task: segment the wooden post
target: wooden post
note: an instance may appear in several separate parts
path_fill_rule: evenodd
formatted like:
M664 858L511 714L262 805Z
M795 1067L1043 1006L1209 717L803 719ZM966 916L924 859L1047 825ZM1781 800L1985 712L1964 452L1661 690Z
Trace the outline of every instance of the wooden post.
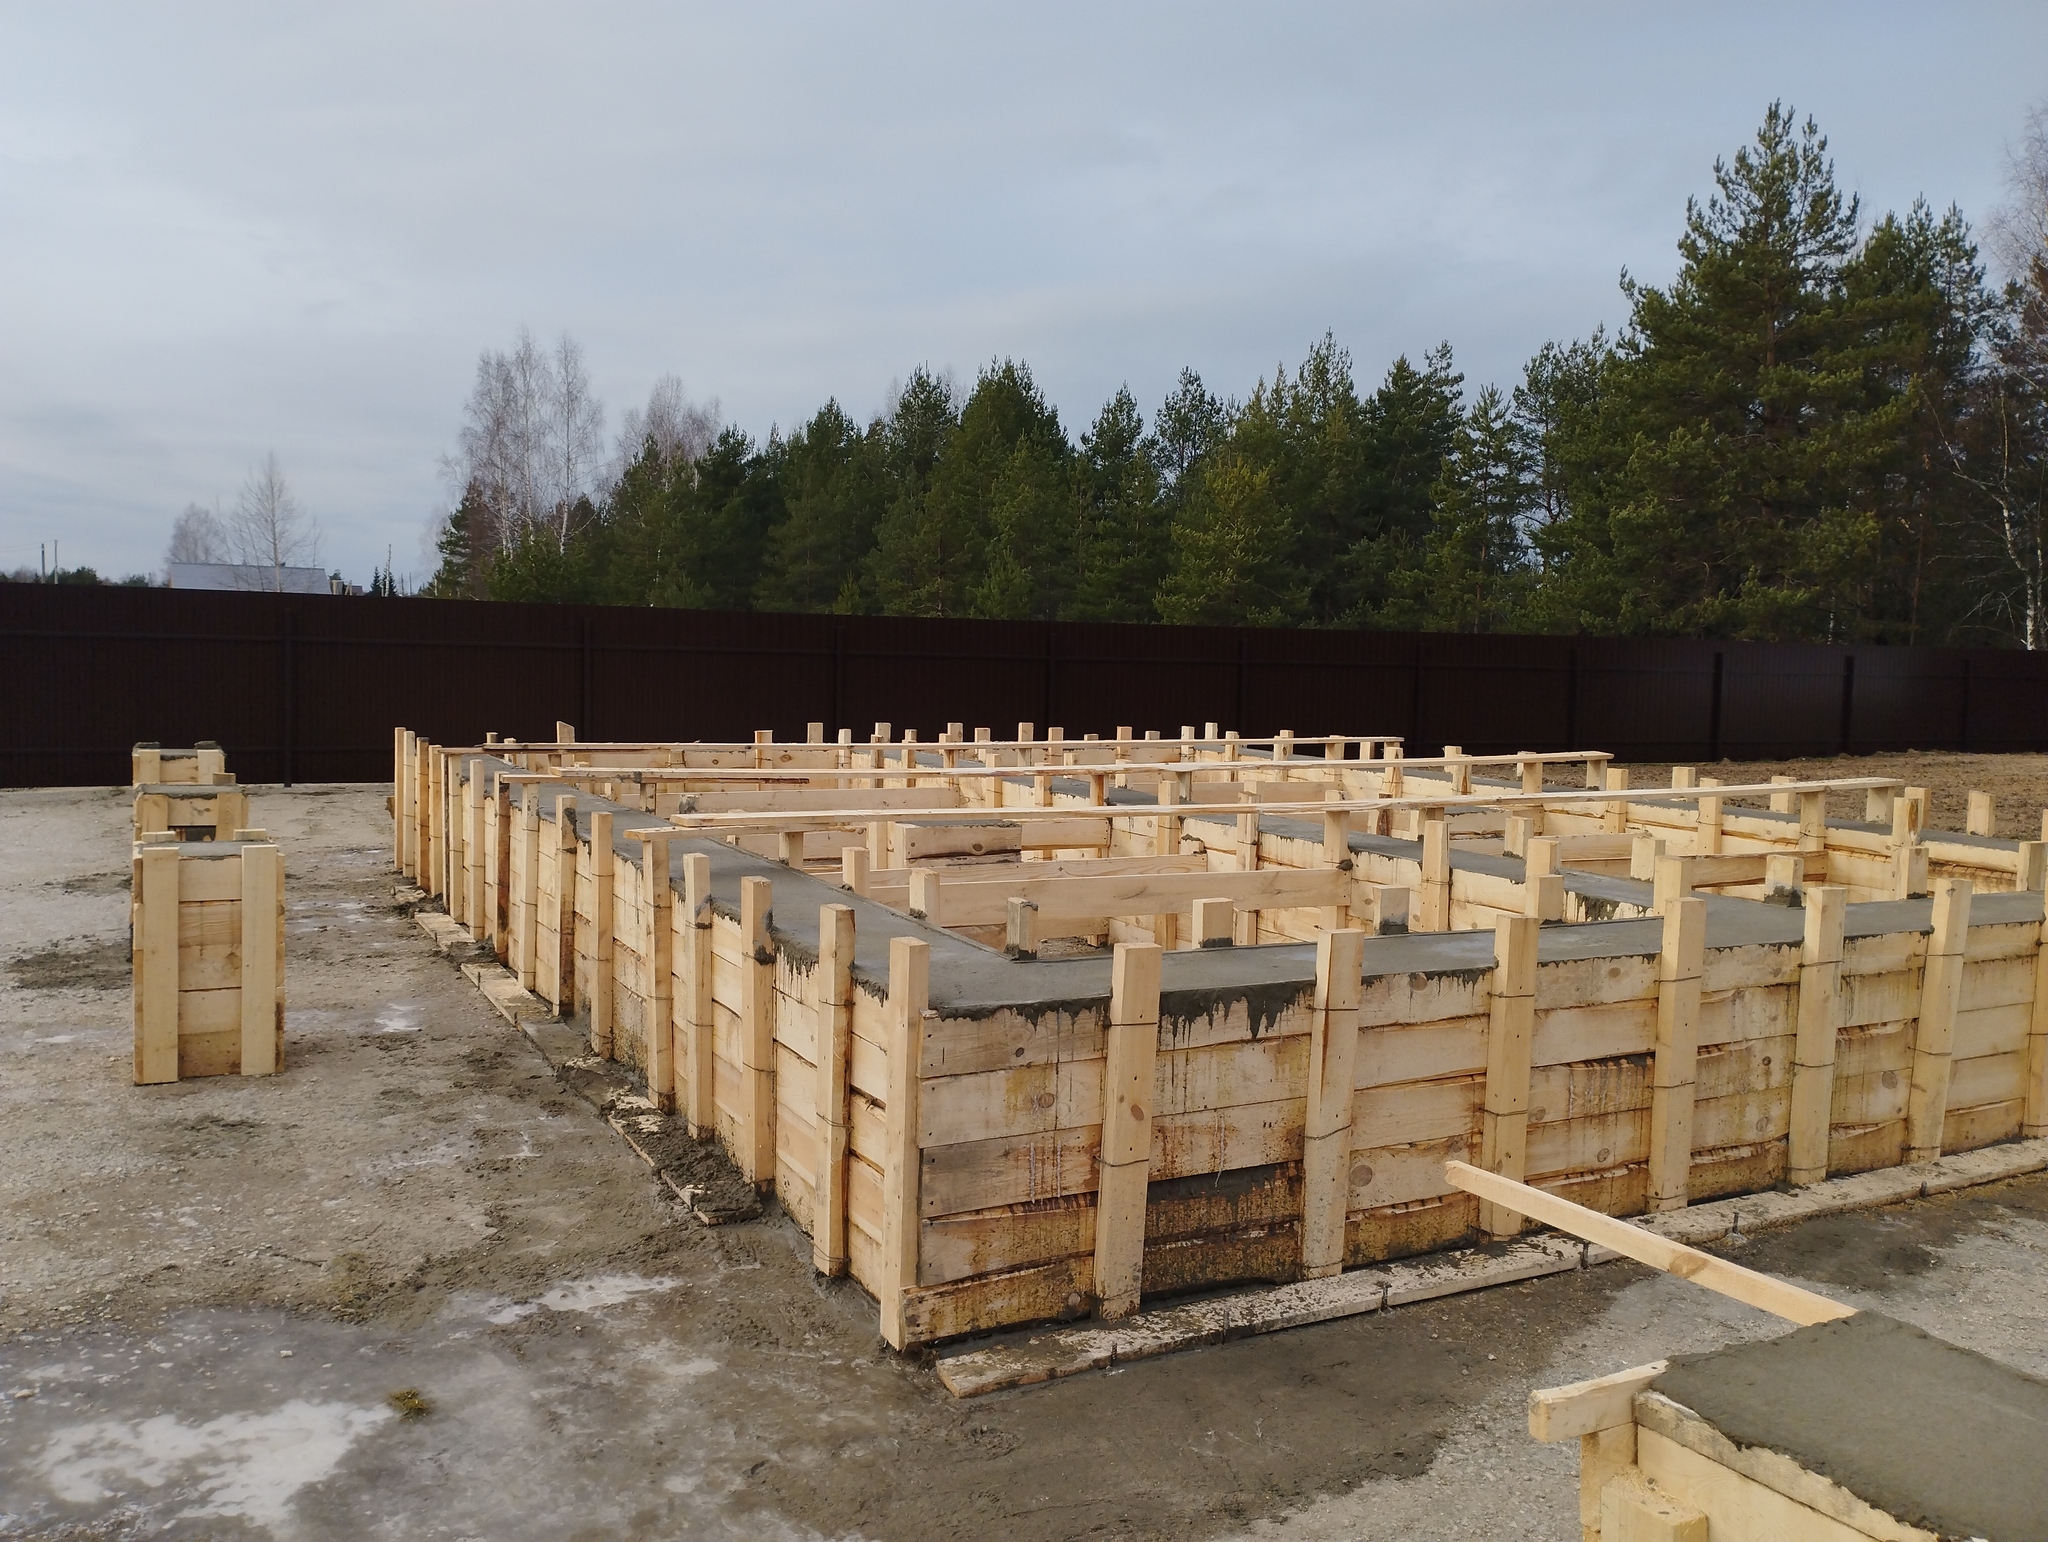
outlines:
M1038 951L1037 928L1039 909L1036 903L1021 896L1010 896L1006 902L1006 923L1005 954L1014 959L1035 959Z
M1471 765L1464 757L1463 747L1458 745L1446 745L1443 752L1445 759L1451 763L1447 767L1452 794L1461 796L1468 795L1471 790Z
M575 819L575 795L564 793L558 796L556 807L556 838L553 849L554 878L553 919L556 940L551 960L551 982L550 1003L557 1017L573 1017L575 1009L575 937L578 840Z
M518 886L515 898L517 913L514 921L515 945L513 964L521 986L531 992L536 984L539 849L538 788L534 783L523 784L521 795L521 809L515 865L518 869Z
M445 757L439 745L430 745L428 752L427 776L426 841L427 859L421 885L430 896L440 897L445 891L445 873L446 821L443 801L445 768Z
M1782 792L1769 795L1769 808L1773 813L1790 814L1794 812L1794 794ZM1798 779L1792 776L1780 774L1769 777L1770 784L1774 786L1785 786L1793 783Z
M416 822L417 789L415 780L418 761L417 734L407 729L403 735L401 779L395 800L398 825L399 871L409 879L417 873Z
M646 908L649 918L646 960L644 1065L650 1098L664 1111L675 1108L673 1002L673 894L669 848L672 829L648 831L643 853Z
M830 1278L844 1274L848 1266L847 1222L852 988L851 974L855 951L855 911L846 905L830 904L820 907L819 930L817 1028L817 1114L820 1142L813 1222L813 1263L818 1272Z
M1357 1014L1362 994L1363 931L1347 929L1324 933L1317 941L1315 997L1312 1020L1304 1136L1304 1208L1302 1228L1302 1272L1304 1278L1321 1278L1341 1273L1345 1257L1352 1140L1353 1071L1358 1034Z
M555 727L555 743L559 745L569 745L577 742L576 730L573 726L561 720L556 720Z
M401 727L394 727L393 791L392 802L394 850L394 868L402 872L405 864L405 790L408 731ZM144 781L139 765L134 778L138 785ZM142 753L139 749L135 754L138 764Z
M1764 883L1767 898L1777 902L1798 905L1804 890L1805 856L1800 852L1770 852L1765 854L1765 872Z
M1722 828L1723 800L1716 795L1698 799L1693 855L1719 855L1722 849ZM1702 787L1717 787L1723 785L1720 778L1701 776L1698 783Z
M1935 883L1933 902L1933 930L1928 942L1919 1015L1914 1041L1905 1162L1929 1161L1941 1156L1956 1018L1959 1008L1973 890L1971 880L1943 878Z
M1181 788L1177 776L1161 775L1156 785L1155 798L1161 811L1154 821L1154 856L1169 857L1178 855L1181 841L1181 817L1177 811L1181 804ZM1166 911L1152 916L1153 941L1163 949L1172 950L1179 946L1178 912Z
M1523 758L1516 763L1520 790L1525 795L1540 795L1543 791L1543 763L1533 758ZM1523 757L1533 757L1533 752L1522 751Z
M175 1082L178 1078L179 958L180 953L178 844L167 840L136 845L131 866L134 1033L133 1078L137 1085Z
M935 869L921 867L910 869L908 877L908 908L913 917L923 919L936 926L942 925L942 891L940 873Z
M1434 932L1450 930L1451 860L1448 822L1442 808L1424 809L1421 831L1421 869L1419 930Z
M1653 913L1660 916L1670 915L1673 903L1692 897L1690 858L1659 856L1656 862L1653 883Z
M485 852L487 837L481 766L474 767L464 785L464 890L463 919L475 941L482 942L487 936L484 914Z
M1892 821L1892 810L1897 790L1890 788L1872 788L1866 790L1863 821L1889 827Z
M2022 1134L2028 1138L2048 1137L2048 919L2043 919L2042 945L2037 948L2033 998L2030 1009L2027 1068L2025 1075L2025 1099Z
M883 1184L882 1250L877 1291L881 1335L894 1349L907 1346L906 1296L918 1284L920 1164L918 1096L925 1020L929 997L929 944L911 937L897 935L890 940L888 1072Z
M1695 898L1677 900L1663 918L1663 936L1658 968L1658 1007L1652 1082L1652 1108L1649 1162L1649 1207L1654 1211L1684 1208L1687 1201L1691 1160L1697 1046L1706 923L1706 901Z
M769 933L773 886L767 878L748 877L741 879L741 941L744 957L741 973L741 1017L745 1107L741 1165L745 1176L763 1190L774 1182L776 1155L774 1084L774 960Z
M785 830L778 834L778 860L780 864L800 872L804 870L805 834L802 830Z
M1972 790L1968 793L1965 832L1974 836L1989 837L1994 834L1995 819L1992 795L1986 792Z
M699 852L683 855L686 915L684 971L685 995L681 1008L687 1100L686 1123L693 1138L704 1141L716 1135L715 1072L715 1025L712 988L713 971L711 873L709 855Z
M615 860L613 829L614 814L609 810L597 810L591 815L591 838L592 934L588 942L590 1042L593 1053L610 1060L614 1055L614 950Z
M1156 1056L1160 1010L1161 949L1152 944L1120 944L1115 947L1105 1063L1095 1242L1095 1288L1100 1316L1113 1320L1136 1312L1141 1296Z
M1235 941L1234 911L1232 901L1227 898L1209 898L1195 900L1192 907L1192 944L1198 948L1230 947Z
M1535 820L1527 813L1512 813L1506 816L1504 823L1503 854L1512 857L1526 857L1528 845L1535 833Z
M1554 872L1527 878L1524 914L1537 918L1541 922L1560 922L1564 919L1565 887L1562 875Z
M1658 863L1665 853L1665 844L1662 838L1647 833L1639 833L1631 840L1630 867L1630 878L1637 881L1654 882Z
M865 896L869 882L870 853L866 847L847 847L842 849L841 887L858 896Z
M1787 1181L1795 1185L1811 1185L1826 1178L1834 1072L1841 1001L1840 979L1848 889L1838 885L1820 885L1805 894L1804 937L1798 993L1798 1014L1792 1079Z
M409 839L415 884L419 887L428 890L430 845L429 820L430 809L427 795L429 763L432 747L425 739L417 739L414 745L414 765L412 781L412 828Z
M1827 842L1826 827L1827 793L1823 791L1811 791L1798 794L1799 836L1799 850L1804 851L1825 851Z
M1928 892L1926 848L1920 843L1920 811L1925 806L1910 796L1912 789L1907 789L1907 794L1895 799L1892 808L1892 899L1904 899Z
M1258 871L1260 864L1261 831L1255 796L1248 784L1241 796L1247 810L1237 817L1237 869L1244 872ZM1258 912L1254 909L1235 912L1234 941L1240 945L1255 945L1258 940ZM1234 735L1230 747L1237 748Z
M1501 917L1495 923L1495 966L1492 974L1479 1166L1488 1171L1521 1181L1526 1171L1528 1101L1530 1088L1535 985L1540 924L1534 917ZM1479 1226L1487 1235L1498 1238L1515 1236L1521 1228L1521 1216L1482 1201L1479 1207Z
M283 875L281 853L273 843L244 843L241 853L240 953L241 1073L244 1077L276 1074L281 1068L283 948Z
M1621 834L1627 831L1628 801L1625 796L1608 802L1605 807L1604 828L1610 833ZM1629 774L1628 769L1610 766L1605 769L1605 790L1612 792L1621 792L1625 794L1629 786Z
M2019 841L2014 890L2041 892L2048 881L2048 847L2039 841Z

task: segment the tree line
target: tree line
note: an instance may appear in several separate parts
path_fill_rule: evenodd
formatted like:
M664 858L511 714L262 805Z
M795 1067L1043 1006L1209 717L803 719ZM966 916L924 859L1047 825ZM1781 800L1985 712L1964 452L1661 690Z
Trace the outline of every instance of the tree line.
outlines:
M864 424L830 400L807 421L757 441L666 380L603 461L599 413L573 343L485 354L450 474L460 499L438 528L439 568L425 591L442 596L863 614L2041 646L2048 641L2048 125L2037 115L2013 167L2013 202L1990 227L2005 282L1992 283L1969 223L1922 203L1871 219L1839 188L1818 127L1774 103L1753 141L1714 167L1714 192L1686 208L1677 277L1665 287L1621 277L1630 317L1620 331L1542 347L1512 388L1467 388L1448 344L1393 363L1369 390L1330 335L1237 399L1220 396L1191 369L1148 419L1125 388L1074 436L1020 360L992 361L969 388L922 367Z

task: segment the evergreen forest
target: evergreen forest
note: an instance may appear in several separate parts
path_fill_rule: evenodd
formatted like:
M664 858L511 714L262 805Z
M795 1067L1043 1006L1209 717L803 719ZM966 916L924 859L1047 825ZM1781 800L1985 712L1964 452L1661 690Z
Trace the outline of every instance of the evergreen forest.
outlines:
M1976 234L1955 207L1870 215L1839 187L1819 128L1774 104L1752 141L1713 167L1711 192L1684 210L1677 276L1662 288L1621 276L1629 316L1619 331L1544 345L1511 386L1467 385L1448 342L1392 362L1374 382L1330 335L1236 397L1187 371L1150 417L1121 389L1087 423L1064 423L1021 359L993 360L969 386L920 367L867 423L828 400L809 420L757 440L669 390L636 414L608 464L574 344L485 355L450 479L460 498L438 529L439 568L425 592L446 596L791 612L2036 646L2048 639L2048 220L2027 221L2029 195L2048 206L2048 154L2031 196L2019 162L2017 213L1997 225L2003 283L1990 280Z

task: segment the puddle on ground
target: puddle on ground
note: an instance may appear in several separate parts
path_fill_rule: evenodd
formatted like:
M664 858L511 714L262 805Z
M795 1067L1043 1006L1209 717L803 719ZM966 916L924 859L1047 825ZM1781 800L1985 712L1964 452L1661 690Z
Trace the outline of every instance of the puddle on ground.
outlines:
M22 1335L0 1344L0 1537L49 1533L162 1537L331 1539L439 1535L520 1542L574 1535L820 1542L820 1533L769 1514L747 1473L776 1452L778 1419L764 1421L756 1404L765 1365L697 1336L710 1296L678 1278L607 1274L562 1283L527 1302L459 1297L428 1326L406 1334L259 1309L185 1312L146 1332L115 1327ZM410 1393L431 1411L401 1418Z

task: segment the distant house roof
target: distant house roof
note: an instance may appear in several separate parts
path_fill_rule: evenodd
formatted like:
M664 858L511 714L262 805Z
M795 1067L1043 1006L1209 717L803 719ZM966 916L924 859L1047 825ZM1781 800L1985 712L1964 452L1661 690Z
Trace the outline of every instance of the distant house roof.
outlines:
M228 590L249 592L330 593L328 572L319 567L292 567L274 568L265 565L247 564L173 562L168 565L168 586L175 589Z

